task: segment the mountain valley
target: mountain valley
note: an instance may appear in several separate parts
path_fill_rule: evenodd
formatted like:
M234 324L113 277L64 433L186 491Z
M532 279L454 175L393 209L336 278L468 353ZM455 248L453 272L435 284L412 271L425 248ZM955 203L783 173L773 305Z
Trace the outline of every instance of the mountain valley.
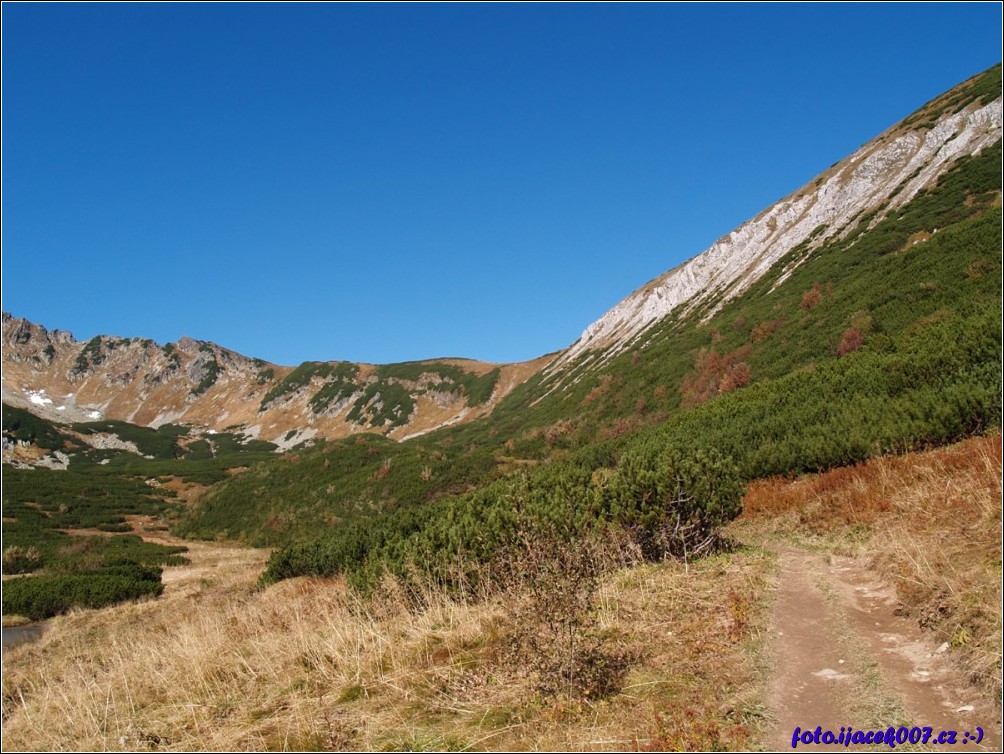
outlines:
M2 322L4 621L48 621L40 642L13 649L4 674L4 735L25 748L436 749L746 749L777 744L801 703L784 690L778 664L805 660L819 691L861 726L926 724L904 685L935 672L960 725L983 723L991 747L1001 742L1000 693L1000 588L1002 351L1002 86L1000 64L946 92L688 261L642 286L591 325L568 348L519 364L490 364L453 357L376 366L331 360L284 367L188 337L169 344L102 334L83 342L5 311ZM826 615L833 658L785 656L777 631L804 631L798 611ZM875 623L881 619L898 658L913 646L910 671L890 670Z

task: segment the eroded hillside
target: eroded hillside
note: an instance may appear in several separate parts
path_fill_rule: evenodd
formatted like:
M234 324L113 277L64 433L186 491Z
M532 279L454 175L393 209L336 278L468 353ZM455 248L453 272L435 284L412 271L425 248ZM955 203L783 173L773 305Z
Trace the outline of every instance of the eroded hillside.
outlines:
M807 184L718 240L707 250L638 289L585 329L581 337L547 368L557 374L577 360L607 361L668 315L701 310L705 320L764 276L778 261L795 251L777 282L781 282L816 249L845 238L863 222L870 229L932 185L962 157L975 155L1002 138L1001 78L999 66L956 87L857 150Z

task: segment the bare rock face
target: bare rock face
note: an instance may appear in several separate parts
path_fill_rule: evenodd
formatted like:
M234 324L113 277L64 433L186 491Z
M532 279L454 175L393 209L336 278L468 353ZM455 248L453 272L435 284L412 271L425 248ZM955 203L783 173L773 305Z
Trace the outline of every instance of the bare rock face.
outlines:
M76 343L71 334L60 330L48 331L43 327L32 323L25 319L15 317L5 311L2 316L2 343L5 354L9 351L13 360L19 363L41 365L47 367L51 365L58 351Z
M905 123L888 130L806 185L725 236L701 254L652 281L625 298L585 330L580 338L546 369L554 373L588 352L603 352L602 360L608 359L657 322L678 309L686 313L713 297L720 297L706 316L710 316L725 302L743 292L788 253L806 241L811 250L852 230L852 220L865 211L879 210L872 222L877 222L912 199L921 189L931 185L962 156L976 154L1002 137L1002 105L1000 98L983 106L976 101L960 111L944 115L930 128L909 128Z

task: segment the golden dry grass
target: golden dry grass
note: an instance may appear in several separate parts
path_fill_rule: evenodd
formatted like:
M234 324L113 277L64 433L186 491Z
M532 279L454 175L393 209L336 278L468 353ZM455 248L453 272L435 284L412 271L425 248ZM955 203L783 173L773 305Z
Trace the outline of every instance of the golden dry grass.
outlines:
M162 599L58 617L40 642L3 653L3 738L5 750L125 749L200 750L327 749L657 750L743 749L758 745L771 724L764 703L769 670L764 632L774 591L774 557L753 547L695 562L624 567L601 577L587 630L601 657L624 662L607 694L541 693L539 670L549 666L526 654L528 631L538 630L524 593L504 588L477 604L465 604L430 590L420 613L391 585L368 601L356 597L338 580L296 579L261 590L253 586L265 560L263 551L191 544L191 565L166 569ZM1000 644L1001 444L997 435L930 452L885 459L798 480L766 480L752 485L733 533L748 541L787 537L826 551L860 555L896 584L905 609L957 647L973 676L999 694Z
M353 597L338 580L297 579L259 591L252 588L261 554L232 549L223 554L230 563L211 580L207 551L193 551L193 566L201 576L173 577L167 594L160 600L60 617L41 641L4 654L3 737L5 750L126 749L571 749L745 748L762 723L761 686L756 661L771 557L752 551L714 557L688 567L675 564L626 568L604 578L596 595L597 634L606 650L633 658L616 691L602 700L537 694L533 674L514 660L509 650L519 614L505 592L476 605L465 605L435 594L426 595L428 608L413 613L392 589L366 602Z
M739 537L783 536L835 553L857 556L895 586L902 610L955 649L972 678L1000 699L1002 626L1001 602L1002 472L1001 437L999 433L931 451L877 459L861 464L795 480L773 479L752 483L744 500L744 513L733 529Z

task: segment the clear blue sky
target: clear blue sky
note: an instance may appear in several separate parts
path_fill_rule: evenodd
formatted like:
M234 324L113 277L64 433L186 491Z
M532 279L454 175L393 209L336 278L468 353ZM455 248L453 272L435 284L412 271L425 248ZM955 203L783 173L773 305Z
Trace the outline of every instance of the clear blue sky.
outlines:
M587 325L636 287L687 259L946 89L1001 60L1001 4L845 5L616 5L72 4L4 4L2 11L3 309L86 339L98 333L151 338L163 343L187 335L286 365L313 358L384 362L452 355L500 361L522 360L570 345Z

